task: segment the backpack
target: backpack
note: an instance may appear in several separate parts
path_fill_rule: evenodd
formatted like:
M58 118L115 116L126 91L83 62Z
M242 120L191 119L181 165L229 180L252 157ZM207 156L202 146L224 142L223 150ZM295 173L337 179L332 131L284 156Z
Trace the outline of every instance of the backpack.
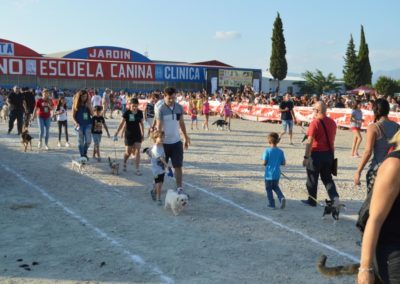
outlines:
M371 179L370 186L368 190L367 196L360 209L358 214L358 218L356 223L356 227L363 233L365 229L366 224L369 217L369 209L372 196L373 189L374 183L375 182L378 170L383 161L382 162L376 165L372 170L369 178ZM400 159L400 151L394 151L387 155L385 159L389 158L390 157L394 157Z

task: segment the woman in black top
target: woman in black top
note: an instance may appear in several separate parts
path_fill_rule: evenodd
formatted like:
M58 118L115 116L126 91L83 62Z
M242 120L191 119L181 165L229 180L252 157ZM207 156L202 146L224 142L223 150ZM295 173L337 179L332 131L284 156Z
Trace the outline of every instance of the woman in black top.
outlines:
M125 140L125 146L124 163L123 170L126 171L126 165L127 161L131 154L135 154L136 174L141 175L139 166L140 160L140 153L141 143L143 142L144 134L143 112L137 108L139 104L138 100L134 98L135 99L131 99L129 106L125 112L122 116L122 120L114 136L115 141L121 129L126 129L124 134Z
M358 277L358 283L374 283L374 271L382 283L400 283L400 173L400 130L394 136L391 142L398 144L396 150L387 157L379 168L373 189L369 212L369 217L364 232L362 244L360 266Z

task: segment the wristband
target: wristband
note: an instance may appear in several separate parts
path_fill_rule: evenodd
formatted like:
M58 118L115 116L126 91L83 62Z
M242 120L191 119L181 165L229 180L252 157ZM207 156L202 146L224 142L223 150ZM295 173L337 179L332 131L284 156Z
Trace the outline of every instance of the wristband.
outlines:
M365 272L373 273L373 268L371 267L367 267L369 268L360 268L358 269L360 273Z

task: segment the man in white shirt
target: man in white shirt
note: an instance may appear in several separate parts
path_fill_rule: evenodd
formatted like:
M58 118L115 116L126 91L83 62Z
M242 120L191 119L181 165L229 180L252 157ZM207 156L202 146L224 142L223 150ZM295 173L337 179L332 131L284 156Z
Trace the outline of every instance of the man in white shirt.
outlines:
M95 95L92 97L91 102L93 109L97 106L102 106L102 99L100 95L99 95L97 91L95 91Z
M183 148L188 149L190 142L189 136L187 134L184 121L184 111L182 106L175 102L176 90L170 86L164 89L164 104L158 104L155 108L156 128L160 131L164 131L165 135L164 142L164 148L167 164L170 157L171 159L174 170L177 188L178 193L183 193L182 182L183 149ZM180 129L184 137L184 143L181 142Z

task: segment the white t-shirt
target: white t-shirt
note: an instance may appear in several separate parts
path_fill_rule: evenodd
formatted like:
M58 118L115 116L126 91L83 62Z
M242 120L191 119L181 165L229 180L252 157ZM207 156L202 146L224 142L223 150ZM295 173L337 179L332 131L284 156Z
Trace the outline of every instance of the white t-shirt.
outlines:
M102 104L102 99L100 95L94 95L91 100L91 101L93 107L97 106L101 106Z
M64 109L61 105L60 108L58 112L60 113L58 114L57 115L57 121L66 121L67 119L67 111L68 110Z
M164 150L163 145L153 145L150 152L151 154L151 169L154 177L155 177L161 174L165 173L165 167L161 160L160 159L161 157L165 158L165 154Z
M163 130L165 134L164 144L174 144L181 141L180 132L180 119L184 114L183 107L179 104L175 102L171 108L165 103L160 105L155 107L155 118L160 120L163 126Z

